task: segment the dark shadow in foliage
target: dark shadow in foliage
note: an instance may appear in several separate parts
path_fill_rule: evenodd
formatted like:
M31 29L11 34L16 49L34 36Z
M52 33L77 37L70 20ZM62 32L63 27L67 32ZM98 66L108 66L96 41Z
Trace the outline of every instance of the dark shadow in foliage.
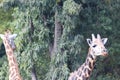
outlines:
M0 57L4 56L5 54L5 48L2 42L0 50Z

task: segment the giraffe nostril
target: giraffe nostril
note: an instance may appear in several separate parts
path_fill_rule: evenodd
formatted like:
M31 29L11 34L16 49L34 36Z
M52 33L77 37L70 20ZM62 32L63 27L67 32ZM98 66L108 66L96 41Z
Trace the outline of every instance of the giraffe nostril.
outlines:
M108 52L107 49L104 49L103 52Z

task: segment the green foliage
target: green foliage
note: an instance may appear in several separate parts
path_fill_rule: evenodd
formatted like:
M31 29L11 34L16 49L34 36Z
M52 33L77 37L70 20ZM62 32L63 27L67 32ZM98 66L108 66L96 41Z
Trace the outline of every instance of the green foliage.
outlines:
M106 75L99 75L96 80L119 80L120 78L117 74L117 76L114 75L114 76L110 73L109 75L109 73Z
M75 0L67 0L64 2L63 9L65 14L72 15L78 15L81 10L81 5L78 4L73 1Z
M8 68L8 64L6 56L4 56L4 57L0 59L0 61L2 61L0 64L0 79L3 80L8 80L8 70L9 72ZM6 76L6 77L5 78L5 76Z
M64 9L65 6L67 9L67 1L63 6L63 10L63 11L58 13L59 17L57 17L58 21L59 19L61 23L62 21L64 25L63 26L63 30L62 35L58 42L58 49L51 61L50 69L47 75L46 76L46 80L67 80L67 79L69 75L69 70L70 72L69 68L70 69L72 70L76 68L74 67L79 65L76 65L77 61L76 63L74 60L80 52L81 50L81 37L82 39L81 35L79 35L76 33L75 32L76 26L74 26L78 24L76 23L75 25L75 21L72 21L72 19L73 18L76 18L77 14L76 14L77 12L72 13L74 12L71 13L73 14L68 14L70 13L66 11L66 9ZM74 0L73 2L68 5L71 5L72 3L75 4ZM75 7L74 5L73 7ZM72 16L72 18L70 17ZM73 64L74 66L72 66Z
M0 14L1 12L0 21L0 33L4 33L3 30L4 32L7 28L12 30L14 28L10 26L9 22L11 22L13 18L12 19L11 13L12 15L12 9L7 11L6 11L1 8L0 9Z
M85 60L87 54L88 48L85 39L92 36L90 34L94 33L95 34L99 33L103 37L108 37L108 41L107 45L106 45L109 51L109 56L106 58L102 58L100 57L96 63L95 68L92 74L91 79L92 80L119 80L120 70L119 68L120 64L120 60L119 56L120 48L119 50L120 44L120 36L119 38L120 30L120 22L120 18L119 20L120 14L120 4L120 0L113 0L115 1L107 0L54 0L4 0L2 8L0 8L0 14L1 12L0 19L0 33L4 33L3 31L7 29L11 29L12 31L13 32L18 34L17 38L15 40L16 46L17 44L17 49L15 53L17 60L18 61L21 74L24 80L30 80L31 78L31 69L34 64L37 75L38 80L67 80L69 73L77 69ZM50 44L54 42L54 38L55 34L54 32L55 24L55 11L58 11L57 19L59 20L62 25L62 35L59 40L58 43L58 49L54 56L55 57L50 58L49 49ZM8 80L8 71L7 60L5 56L3 56L0 61L0 80ZM32 29L31 31L31 19L32 21L34 26L34 30ZM64 5L63 6L58 4L60 3Z
M11 15L14 17L14 21L11 23L10 24L10 25L14 26L14 30L18 35L16 39L15 38L15 42L17 46L17 52L16 50L15 54L17 57L17 61L18 61L21 74L24 80L30 80L31 78L31 69L33 65L35 65L35 69L38 77L37 76L38 80L40 79L44 79L45 73L46 73L47 69L46 69L49 63L49 58L47 54L48 53L47 48L48 45L46 44L48 36L49 31L48 29L43 27L43 23L42 25L39 20L35 18L39 15L39 12L37 12L37 10L40 11L39 10L38 6L32 6L32 8L31 9L31 5L36 4L38 4L38 2L34 2L36 3L29 1L31 2L28 2L24 1L22 5L27 7L23 9L20 8L18 4L18 7L14 7L14 13ZM33 37L34 41L30 42L30 26L31 26L30 22L30 18L32 18L34 25L34 33L32 35L32 39ZM44 72L40 71L37 70L38 67L40 70L44 70ZM9 75L3 75L2 73L2 75L4 78ZM12 5L14 5L13 3ZM43 72L44 74L42 74ZM2 79L1 77L0 79ZM39 76L40 75L42 76Z
M46 80L57 80L55 79L60 80L67 80L67 78L69 74L69 72L67 71L69 71L67 67L66 62L67 54L63 54L59 53L57 54L53 57L51 62L50 65L50 69L47 75L46 76Z

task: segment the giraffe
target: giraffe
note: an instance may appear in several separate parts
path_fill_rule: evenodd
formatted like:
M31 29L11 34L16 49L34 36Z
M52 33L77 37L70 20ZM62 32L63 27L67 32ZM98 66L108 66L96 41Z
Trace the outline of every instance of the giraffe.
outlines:
M79 69L71 73L70 74L70 75L68 79L69 80L89 80L90 78L90 76L94 67L94 65L96 61L97 56L101 56L100 55L105 57L106 56L108 55L108 52L104 45L105 45L106 41L107 43L107 38L102 38L102 40L99 34L97 34L97 38L96 39L93 33L92 35L92 41L91 39L87 39L87 42L89 46L88 54L86 59L84 63L78 68Z
M5 34L0 34L1 39L3 40L3 44L4 44L7 57L9 64L9 80L22 80L20 73L19 74L18 64L13 52L14 52L14 51L16 47L14 41L13 41L17 35L18 34L11 34L10 31L6 31Z

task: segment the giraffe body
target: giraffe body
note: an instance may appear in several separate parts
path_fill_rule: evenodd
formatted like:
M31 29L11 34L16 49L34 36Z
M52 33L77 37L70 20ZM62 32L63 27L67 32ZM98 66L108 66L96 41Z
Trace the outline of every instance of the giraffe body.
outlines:
M107 41L107 38L105 38L101 39L100 35L98 34L96 39L95 37L92 33L92 42L91 39L87 39L87 41L90 47L88 53L85 63L84 63L79 67L77 71L72 72L69 77L68 80L89 80L91 74L94 67L94 65L96 61L97 56L103 55L101 56L107 56L108 55L107 50L104 46L104 45Z
M22 80L22 79L19 72L17 60L16 59L13 52L14 52L15 47L14 40L13 42L14 38L18 35L14 34L13 35L7 32L7 33L4 34L6 35L0 34L1 39L2 38L5 48L7 57L9 64L9 80Z

